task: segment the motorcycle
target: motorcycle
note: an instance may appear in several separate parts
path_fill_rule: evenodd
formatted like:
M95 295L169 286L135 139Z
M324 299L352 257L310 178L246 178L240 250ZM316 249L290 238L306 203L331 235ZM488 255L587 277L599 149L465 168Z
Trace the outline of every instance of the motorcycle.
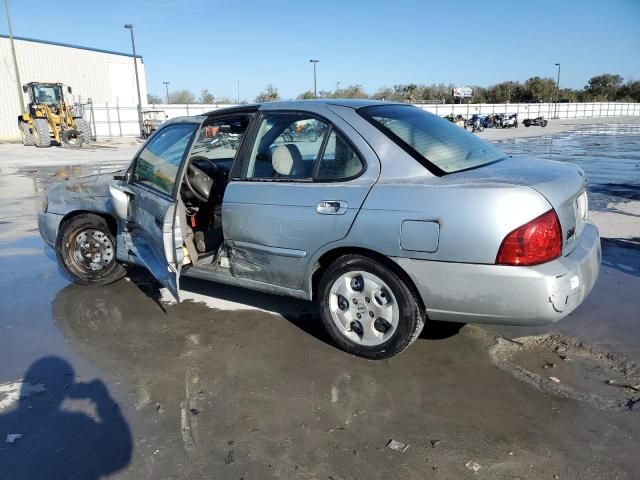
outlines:
M518 128L518 123L517 114L513 114L505 118L503 117L501 124L502 129L503 128L509 128L513 127Z
M542 116L541 116L534 119L524 119L523 123L525 127L533 126L537 126L546 127L548 123L548 121Z
M465 129L471 127L473 134L477 131L482 132L484 129L484 124L485 118L478 114L473 114L472 117L465 122Z
M493 114L490 114L485 117L483 126L485 127L483 128L497 128L498 126L497 116Z

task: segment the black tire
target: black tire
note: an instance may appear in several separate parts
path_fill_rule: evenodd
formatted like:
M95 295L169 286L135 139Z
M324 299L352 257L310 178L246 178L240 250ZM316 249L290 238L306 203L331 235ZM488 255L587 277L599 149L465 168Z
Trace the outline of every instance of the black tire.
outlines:
M547 126L548 122L547 120L543 120L541 123L541 127L543 127L543 128Z
M61 141L63 145L69 148L76 149L81 148L83 144L83 138L82 134L78 130L71 128L67 128L61 132Z
M33 134L34 138L35 146L39 148L45 148L50 147L51 143L50 131L49 130L49 125L46 119L36 118L33 122Z
M400 353L410 346L419 336L424 326L425 314L412 290L403 279L392 270L379 262L364 256L351 254L340 257L326 269L320 281L317 299L319 304L321 317L325 327L332 338L340 348L351 354L370 359L382 359L391 357ZM372 346L361 345L346 337L338 328L332 318L329 305L332 285L339 277L351 271L361 271L370 273L378 277L387 284L399 308L398 326L389 339L380 345Z
M89 213L81 213L65 221L60 227L55 249L58 262L63 271L77 284L86 285L104 285L112 283L124 277L126 273L125 268L115 259L116 241L105 219L97 215ZM94 270L79 261L75 255L75 246L77 237L90 229L100 231L111 243L112 253L110 261L102 268L98 270Z
M22 142L24 146L35 146L35 140L32 132L31 131L27 122L21 121L19 125Z
M81 118L75 118L75 124L76 128L81 134L83 140L83 144L88 145L92 140L92 135L90 125L87 121Z

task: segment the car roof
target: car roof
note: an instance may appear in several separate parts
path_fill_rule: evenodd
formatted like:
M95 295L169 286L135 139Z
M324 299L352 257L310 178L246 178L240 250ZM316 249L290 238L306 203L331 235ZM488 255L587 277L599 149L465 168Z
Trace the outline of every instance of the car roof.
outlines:
M233 106L225 107L205 113L205 116L240 113L252 113L257 111L262 108L275 109L286 109L303 110L308 107L322 105L330 105L341 106L355 109L368 106L385 105L400 104L397 102L391 102L367 99L306 99L304 100L290 100L260 103Z
M284 108L303 109L308 106L329 105L341 106L355 109L363 107L382 105L388 105L396 103L377 100L367 99L329 98L321 98L319 99L292 100L264 103L260 106L268 106L269 109L276 108Z

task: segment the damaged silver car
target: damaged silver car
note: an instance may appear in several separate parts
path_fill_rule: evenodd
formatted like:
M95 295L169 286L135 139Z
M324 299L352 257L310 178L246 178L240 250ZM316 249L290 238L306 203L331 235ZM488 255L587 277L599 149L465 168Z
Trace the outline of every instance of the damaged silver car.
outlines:
M127 169L119 174L84 178L58 184L49 191L38 223L43 240L55 248L60 265L75 282L91 286L113 282L125 276L125 265L143 265L178 299L180 275L184 275L318 302L323 322L335 342L346 351L368 358L386 358L401 352L417 338L428 320L519 325L542 324L559 320L576 308L591 290L598 275L601 255L598 231L587 219L586 178L577 166L538 159L514 159L445 120L408 105L374 101L317 100L235 107L165 122L140 149Z

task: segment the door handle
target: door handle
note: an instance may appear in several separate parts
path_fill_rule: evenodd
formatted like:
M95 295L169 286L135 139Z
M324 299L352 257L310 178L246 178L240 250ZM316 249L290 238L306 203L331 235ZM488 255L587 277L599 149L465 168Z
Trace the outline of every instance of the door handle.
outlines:
M341 215L347 212L348 207L347 203L343 201L331 200L326 200L318 203L317 208L317 213L327 215Z

